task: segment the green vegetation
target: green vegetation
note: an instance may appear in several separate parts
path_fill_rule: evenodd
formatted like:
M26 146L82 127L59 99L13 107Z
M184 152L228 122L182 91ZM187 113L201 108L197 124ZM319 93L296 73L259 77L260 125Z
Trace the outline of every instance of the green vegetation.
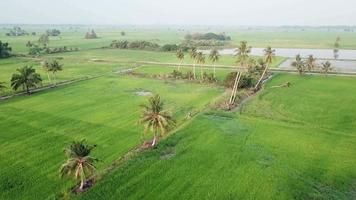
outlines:
M8 43L3 43L0 39L0 59L3 58L7 58L11 56L11 53L12 49L9 45Z
M30 89L38 86L42 81L41 75L35 72L37 71L30 66L24 66L24 67L17 69L17 71L18 73L12 75L11 82L11 86L15 91L21 88L29 95L31 94Z
M157 149L145 152L126 162L116 170L109 174L89 191L75 198L78 199L116 199L120 198L131 199L285 199L353 199L355 190L354 185L356 160L355 117L356 107L354 103L356 96L350 94L356 90L356 82L355 78L335 77L323 77L284 75L278 75L267 85L266 89L237 113L210 111L199 115L190 124L179 130L166 140L161 142ZM283 84L288 81L292 83L291 88L274 88L275 85Z
M148 97L139 95L143 91L148 91L154 94L161 94L165 104L166 109L170 109L179 126L185 120L189 113L195 114L207 104L222 93L221 89L190 83L164 81L115 75L77 83L34 94L30 97L24 96L14 98L0 102L0 128L1 132L0 143L0 164L1 168L0 179L0 199L25 199L30 197L40 199L52 199L57 195L68 190L75 185L75 181L71 179L62 180L59 175L59 169L64 160L63 149L69 142L85 139L91 144L97 145L91 156L101 159L96 164L97 170L101 171L110 165L137 145L142 144L143 139L152 138L151 134L143 135L143 126L137 124L141 110L140 105L146 103Z

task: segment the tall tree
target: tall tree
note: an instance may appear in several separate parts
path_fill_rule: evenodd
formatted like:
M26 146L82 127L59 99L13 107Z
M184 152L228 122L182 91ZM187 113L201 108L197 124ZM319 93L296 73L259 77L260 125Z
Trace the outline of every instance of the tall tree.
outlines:
M299 53L295 58L295 61L292 62L291 65L292 66L296 68L300 75L302 75L304 73L305 69L305 63L302 59Z
M91 151L97 146L93 145L90 145L86 144L84 140L80 141L73 141L69 146L65 148L64 152L68 158L66 162L62 165L60 169L60 173L62 177L66 175L71 176L73 176L76 180L80 180L80 186L79 188L82 192L86 178L92 175L93 175L96 170L94 163L99 160L95 158L90 156Z
M332 70L331 63L328 61L324 62L323 61L321 68L322 72L326 75L328 74L328 72Z
M52 73L54 77L55 85L56 83L56 78L57 80L56 74L58 71L62 71L63 69L63 65L58 62L57 60L54 60L50 62L50 70Z
M43 69L47 74L48 80L50 82L52 82L49 74L51 72L50 63L48 60L44 60L41 64L41 65Z
M38 42L38 43L44 45L42 46L47 46L49 42L49 36L46 34L42 34L39 39Z
M309 55L306 62L306 66L308 71L310 72L314 70L317 65L316 62L317 59L316 58L315 59L313 55Z
M155 95L155 96L149 98L149 104L147 105L142 105L143 109L139 123L146 125L145 126L144 134L145 132L146 134L149 130L153 132L154 137L151 145L154 146L156 145L158 138L164 134L171 128L175 125L175 121L172 116L170 112L168 110L164 110L164 104L161 100L160 96L159 95Z
M7 58L11 56L11 53L12 49L7 42L3 43L0 39L0 59L3 58Z
M190 58L194 61L193 67L193 71L194 79L196 79L196 59L198 52L197 54L197 50L196 47L191 47L189 51Z
M209 55L209 59L210 59L212 63L213 61L214 67L214 72L213 70L214 74L213 72L214 75L214 79L216 76L216 65L215 63L219 61L219 57L220 57L219 51L215 48L213 49L212 49Z
M180 63L178 67L178 71L179 71L181 66L184 59L184 55L185 57L183 50L181 49L179 49L176 54L176 57L179 59Z
M269 46L265 49L264 50L265 60L266 66L265 64L265 68L260 78L255 86L254 90L255 89L256 91L259 87L259 86L265 75L266 74L269 67L272 63L275 58L275 49L271 49L273 48Z
M205 57L203 53L201 52L198 53L196 59L198 61L196 62L200 64L200 69L201 79L202 81L204 77L203 76L203 66L205 63Z
M41 83L42 81L40 74L36 73L35 69L32 69L34 68L27 66L25 66L17 70L18 72L17 74L13 74L11 80L11 87L15 90L16 90L20 87L24 87L23 88L29 95L31 94L29 89L37 86L37 84Z
M237 59L237 64L241 67L247 69L250 59L249 55L251 51L251 47L249 46L248 45L246 41L241 41L236 51L237 51L236 55ZM229 102L231 106L234 103L237 92L239 82L241 78L242 74L242 73L237 67L237 73L234 84L231 96L230 95L230 100Z

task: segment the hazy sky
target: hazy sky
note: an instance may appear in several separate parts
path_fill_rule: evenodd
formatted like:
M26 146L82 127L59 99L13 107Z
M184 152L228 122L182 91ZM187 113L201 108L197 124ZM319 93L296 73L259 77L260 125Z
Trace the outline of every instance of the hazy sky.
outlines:
M110 24L114 25L141 24L170 25L174 24L191 25L304 25L356 25L356 0L200 0L93 0L0 0L0 23L23 23L46 24Z

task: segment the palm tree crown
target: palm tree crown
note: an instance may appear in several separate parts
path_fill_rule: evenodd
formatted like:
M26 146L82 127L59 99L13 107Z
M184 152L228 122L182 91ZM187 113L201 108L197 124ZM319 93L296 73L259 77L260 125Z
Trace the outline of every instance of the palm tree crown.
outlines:
M178 72L183 61L185 56L183 50L181 49L179 49L176 54L176 56L180 61L179 67L178 68Z
M216 68L215 63L219 61L220 56L219 51L215 48L213 49L212 49L209 55L209 59L212 60L210 61L214 63L214 72L213 74L215 78L216 75Z
M175 121L172 116L170 112L166 110L164 110L164 104L161 100L160 96L158 95L154 95L156 96L150 97L148 105L142 105L143 109L141 116L140 122L141 124L145 124L145 128L144 133L147 133L149 130L153 132L154 136L153 143L152 141L152 146L155 146L157 138L158 137L164 134L171 128L175 125Z
M66 175L71 176L72 176L76 179L79 179L81 182L79 189L83 190L85 180L87 176L93 175L96 169L94 165L94 162L98 161L97 159L90 156L91 151L97 146L93 146L86 144L84 140L80 141L75 141L71 143L68 147L66 147L64 151L68 158L68 160L61 166L60 173L62 177Z
M251 47L247 45L247 42L245 41L241 41L239 46L238 46L236 51L237 63L244 67L246 67L248 64L249 59L249 55L251 51Z
M273 48L270 46L268 46L265 50L264 48L265 61L268 65L272 64L272 63L275 58L275 49L271 49Z
M20 73L16 74L13 74L11 80L11 87L15 90L22 86L26 91L29 95L30 93L29 89L37 86L37 84L42 82L42 80L40 76L33 68L28 66L25 66L22 68L16 70Z

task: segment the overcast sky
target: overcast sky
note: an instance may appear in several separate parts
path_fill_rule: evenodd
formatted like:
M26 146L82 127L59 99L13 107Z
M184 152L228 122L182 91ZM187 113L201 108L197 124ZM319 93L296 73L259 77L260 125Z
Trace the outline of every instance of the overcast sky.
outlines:
M100 24L123 25L133 24L138 25L222 25L264 25L268 26L289 25L356 25L356 0L199 0L85 0L0 0L0 23L20 23L43 24Z

